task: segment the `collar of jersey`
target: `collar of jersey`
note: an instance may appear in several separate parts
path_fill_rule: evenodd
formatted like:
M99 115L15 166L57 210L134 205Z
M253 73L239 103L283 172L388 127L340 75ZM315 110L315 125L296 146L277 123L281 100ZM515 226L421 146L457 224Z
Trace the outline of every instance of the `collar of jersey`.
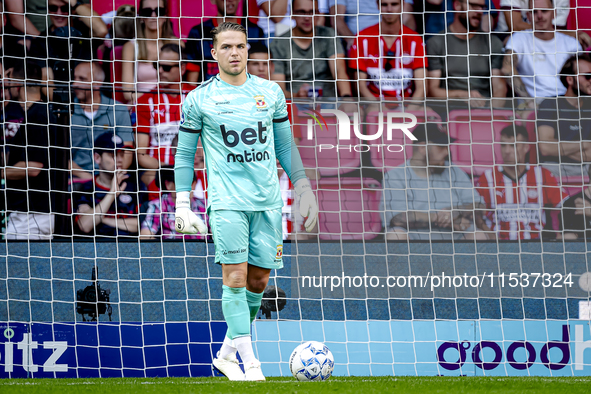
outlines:
M232 85L222 80L219 73L214 77L218 80L218 81L227 86L236 88L240 88L245 86L249 83L252 78L252 76L248 73L246 73L247 77L247 78L246 82L242 85L236 86L237 85Z
M526 170L519 176L518 177L516 173L517 179L515 179L506 173L504 169L504 166L499 166L500 172L516 183L524 177L530 169L530 167L529 163L526 163Z

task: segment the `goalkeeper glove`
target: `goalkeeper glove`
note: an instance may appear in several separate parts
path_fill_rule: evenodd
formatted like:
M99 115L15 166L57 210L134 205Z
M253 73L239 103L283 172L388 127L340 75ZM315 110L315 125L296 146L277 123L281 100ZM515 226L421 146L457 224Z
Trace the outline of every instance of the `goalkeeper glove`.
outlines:
M177 192L175 216L175 228L177 232L185 234L207 234L208 229L206 224L191 210L189 192Z
M296 193L300 198L300 202L299 204L301 217L307 218L304 224L306 231L309 232L313 229L316 223L318 215L318 205L314 194L312 191L310 182L306 177L297 181L294 186Z

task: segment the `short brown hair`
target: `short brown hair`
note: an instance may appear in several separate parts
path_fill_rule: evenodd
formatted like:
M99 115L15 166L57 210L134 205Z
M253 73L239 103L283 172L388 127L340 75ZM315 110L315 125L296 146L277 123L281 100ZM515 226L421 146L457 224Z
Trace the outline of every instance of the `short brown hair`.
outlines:
M568 85L567 78L569 76L576 76L578 73L578 61L585 61L591 63L591 56L587 53L580 53L572 56L565 62L560 72L560 80L564 86L568 89Z
M242 32L246 38L247 34L246 28L239 24L231 22L224 22L212 30L211 33L213 41L213 47L215 48L217 45L217 35L223 32L228 31L233 31Z
M501 136L504 136L508 138L515 138L516 141L518 139L516 138L520 135L527 141L529 141L529 134L526 128L526 127L519 125L512 124L512 125L507 126L501 130Z

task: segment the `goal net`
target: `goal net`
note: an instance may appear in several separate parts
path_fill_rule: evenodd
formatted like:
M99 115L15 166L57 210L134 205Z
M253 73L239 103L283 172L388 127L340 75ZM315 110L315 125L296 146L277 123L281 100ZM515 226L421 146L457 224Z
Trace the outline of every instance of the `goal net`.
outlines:
M591 96L590 1L533 0L405 1L219 0L215 2L164 1L84 1L73 6L63 0L48 0L47 4L2 4L2 106L0 289L0 378L215 376L211 363L227 332L221 307L222 270L216 263L213 236L183 236L174 232L174 167L182 105L188 93L219 73L210 32L225 20L239 21L247 30L248 77L275 80L283 91L297 149L319 204L318 224L306 233L295 191L279 162L277 175L283 203L283 245L278 245L276 258L283 258L284 269L273 270L252 333L254 348L266 376L290 376L288 357L298 344L311 340L325 342L335 357L335 375L576 376L591 375L591 267L587 242L591 224L591 115L587 96ZM191 208L207 220L208 169L215 167L199 144L191 195ZM248 128L242 155L234 152L231 159L239 166L266 159L263 152L247 152ZM251 98L252 120L268 109L271 97L264 92ZM221 97L219 116L232 116Z

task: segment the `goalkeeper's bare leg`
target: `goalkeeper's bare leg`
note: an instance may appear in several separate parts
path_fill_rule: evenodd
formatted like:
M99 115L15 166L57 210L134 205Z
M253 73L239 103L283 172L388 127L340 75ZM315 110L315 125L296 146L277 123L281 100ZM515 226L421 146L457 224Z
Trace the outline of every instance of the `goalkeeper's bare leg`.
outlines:
M231 380L240 380L261 381L265 379L260 366L260 362L254 357L250 333L250 325L254 319L260 307L263 293L269 279L270 269L261 268L256 266L250 265L245 262L240 264L222 264L223 284L222 308L228 327L228 332L221 348L213 362L214 366L227 376ZM244 364L245 374L240 370L236 356L236 351L239 352Z

